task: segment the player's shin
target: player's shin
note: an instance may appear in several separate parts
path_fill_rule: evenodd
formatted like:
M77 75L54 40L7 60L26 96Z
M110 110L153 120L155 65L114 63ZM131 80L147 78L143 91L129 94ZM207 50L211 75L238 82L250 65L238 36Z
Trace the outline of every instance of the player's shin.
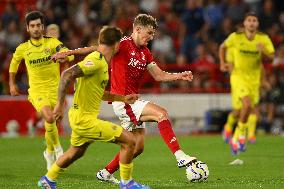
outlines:
M255 135L256 128L257 124L257 116L254 114L250 114L249 118L248 119L248 138L251 143L254 143L256 138Z
M55 163L54 163L47 173L46 176L50 181L55 181L60 174L64 172L66 168L62 168L60 167Z
M177 139L175 134L172 128L172 126L169 120L163 120L159 122L158 123L158 128L160 133L168 147L172 152L173 154L179 150L180 150L180 146Z
M126 164L119 162L120 169L120 173L121 181L124 183L122 184L127 184L128 182L132 180L133 164L133 162Z

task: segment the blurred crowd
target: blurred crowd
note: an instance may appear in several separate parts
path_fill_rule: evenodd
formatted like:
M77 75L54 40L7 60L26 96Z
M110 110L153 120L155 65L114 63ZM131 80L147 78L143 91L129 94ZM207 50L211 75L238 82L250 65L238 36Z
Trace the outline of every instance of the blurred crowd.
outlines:
M28 39L25 26L24 15L31 10L41 10L46 16L46 25L55 24L59 26L59 33L55 35L70 49L93 45L96 41L99 29L104 25L115 25L121 28L126 36L132 32L132 22L137 13L148 13L156 17L159 24L159 28L153 41L149 46L156 60L163 69L170 71L178 71L189 69L193 71L195 77L193 83L154 84L147 74L142 84L143 91L172 92L229 92L229 82L228 75L219 72L218 45L231 33L241 26L244 14L249 11L255 11L259 16L260 30L269 34L277 50L272 69L279 70L284 63L284 2L280 0L102 0L0 0L0 94L8 94L8 69L12 54L20 43ZM22 64L17 78L20 89L24 94L28 87L26 71ZM272 70L269 74L275 74Z

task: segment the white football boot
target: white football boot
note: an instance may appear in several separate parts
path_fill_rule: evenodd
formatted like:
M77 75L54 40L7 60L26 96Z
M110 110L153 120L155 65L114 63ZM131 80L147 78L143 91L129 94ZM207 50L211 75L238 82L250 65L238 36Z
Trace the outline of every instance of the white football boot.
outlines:
M99 171L96 176L98 180L111 183L114 184L119 184L119 180L116 179L113 175L114 174L110 174L106 169L103 169Z

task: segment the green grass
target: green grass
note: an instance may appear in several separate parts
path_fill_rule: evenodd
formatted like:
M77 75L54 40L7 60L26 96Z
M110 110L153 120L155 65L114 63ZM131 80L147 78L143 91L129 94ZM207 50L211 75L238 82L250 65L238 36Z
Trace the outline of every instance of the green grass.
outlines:
M253 189L255 188L280 189L284 188L284 138L277 136L264 136L258 137L257 144L252 145L248 145L248 151L237 157L244 161L244 164L240 166L231 166L227 164L236 158L229 153L229 146L224 144L219 136L192 136L188 137L179 137L181 145L186 152L195 156L207 163L210 171L209 179L205 182L201 183L188 183L185 174L185 169L180 169L176 167L176 163L174 158L163 143L160 137L147 137L144 154L135 160L134 174L134 178L140 182L150 185L154 189L196 189L212 188L221 189ZM28 189L37 188L36 184L41 175L45 175L45 162L42 155L44 148L44 142L43 138L26 138L6 139L0 138L0 189ZM57 182L59 189L113 189L119 187L99 182L95 176L97 171L105 165L118 151L118 147L114 144L94 143L88 150L83 158L72 164L65 173L59 177ZM66 138L62 138L64 149L67 149L70 141Z

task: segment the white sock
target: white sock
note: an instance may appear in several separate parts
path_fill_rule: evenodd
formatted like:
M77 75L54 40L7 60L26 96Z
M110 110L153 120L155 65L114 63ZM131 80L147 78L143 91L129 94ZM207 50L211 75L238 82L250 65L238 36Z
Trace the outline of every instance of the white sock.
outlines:
M174 154L177 160L178 160L182 157L186 155L182 150L179 150L174 153Z

